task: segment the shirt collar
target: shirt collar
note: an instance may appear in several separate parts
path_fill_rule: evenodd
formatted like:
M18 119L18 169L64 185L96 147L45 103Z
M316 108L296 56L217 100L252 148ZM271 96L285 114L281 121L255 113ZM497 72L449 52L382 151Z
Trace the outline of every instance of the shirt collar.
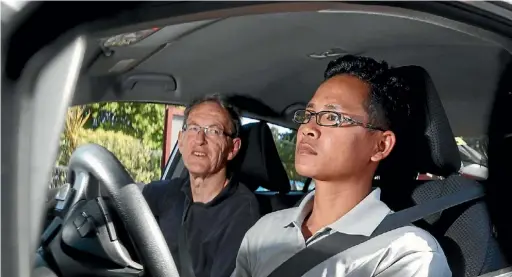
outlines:
M391 211L387 205L380 200L380 196L381 192L380 188L376 188L367 196L346 214L333 223L327 226L327 227L339 232L347 234L370 236L382 221ZM312 210L315 191L308 193L301 202L294 217L292 222L287 224L286 226L294 225L299 228L301 228L305 218Z
M203 205L206 207L211 207L217 205L235 193L238 186L238 182L233 179L235 178L230 178L227 185L222 189L220 193L209 202L207 203L194 203L196 202L193 203L199 205ZM193 200L190 184L190 179L186 177L181 190L192 204Z
M293 217L293 221L291 222L287 222L285 226L285 227L290 226L294 226L294 225L299 228L301 228L302 224L303 224L304 220L312 210L313 206L313 200L315 192L315 190L313 190L304 197L297 208L296 207L296 212Z

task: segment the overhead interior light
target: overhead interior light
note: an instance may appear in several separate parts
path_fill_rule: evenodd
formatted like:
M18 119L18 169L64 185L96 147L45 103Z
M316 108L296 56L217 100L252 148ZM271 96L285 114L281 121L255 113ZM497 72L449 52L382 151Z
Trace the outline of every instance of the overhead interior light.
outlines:
M308 57L315 59L321 59L337 57L349 54L348 51L344 50L340 48L335 48L322 52L318 53L314 53L308 54Z
M102 43L104 47L120 47L132 45L146 38L159 30L161 28L154 27L154 28L133 32L129 33L125 33L106 38L101 39Z

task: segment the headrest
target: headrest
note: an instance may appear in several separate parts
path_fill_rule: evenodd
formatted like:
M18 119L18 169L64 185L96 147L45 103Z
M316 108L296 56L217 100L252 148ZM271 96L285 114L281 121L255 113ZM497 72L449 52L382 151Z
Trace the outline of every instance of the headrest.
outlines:
M239 153L233 162L237 167L234 171L239 181L254 191L260 186L271 191L282 193L286 193L290 191L290 184L289 179L280 158L270 129L266 123L261 122L251 123L242 126L241 134L242 146Z
M397 138L397 145L401 143L407 147L400 150L408 156L405 160L401 160L401 162L414 162L408 167L416 173L429 173L440 176L448 176L459 171L461 165L460 154L451 128L447 117L439 96L430 76L426 70L418 66L404 66L392 69L395 74L403 78L410 87L411 115L410 127L400 143L400 138ZM399 164L394 167L400 167Z

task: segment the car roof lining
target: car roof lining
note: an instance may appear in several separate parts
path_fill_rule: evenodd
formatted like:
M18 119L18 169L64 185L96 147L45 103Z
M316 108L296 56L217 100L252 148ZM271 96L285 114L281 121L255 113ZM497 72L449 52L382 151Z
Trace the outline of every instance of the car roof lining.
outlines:
M286 108L291 104L304 105L310 98L321 81L323 72L329 59L319 60L311 59L308 54L326 51L332 48L339 48L348 53L365 55L387 61L393 66L418 65L428 69L438 90L453 129L457 135L479 135L485 133L487 115L504 61L510 58L511 42L491 32L441 19L435 16L397 8L383 7L377 12L371 10L372 6L344 4L345 9L251 15L201 21L166 27L138 45L113 50L117 52L105 65L94 68L101 62L93 62L91 68L85 70L74 104L103 101L143 101L178 104L185 104L202 95L213 93L238 94L266 104L279 116L268 116L256 110L244 109L245 115L290 127L296 127L289 118L291 111ZM124 76L139 73L150 73L166 74L176 79L177 87L176 91L159 91L158 87L124 91L119 88ZM123 74L108 73L108 67L131 55L140 59L130 72ZM79 93L85 90L94 90L95 93Z

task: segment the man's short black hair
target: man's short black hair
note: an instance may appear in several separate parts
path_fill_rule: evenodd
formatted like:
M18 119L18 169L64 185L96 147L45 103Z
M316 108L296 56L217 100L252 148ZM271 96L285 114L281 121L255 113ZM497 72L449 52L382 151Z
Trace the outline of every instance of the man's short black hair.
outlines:
M349 55L345 55L330 62L327 67L324 73L324 77L325 81L335 76L345 74L356 77L368 84L370 88L369 96L366 104L366 110L369 116L370 123L378 127L391 130L395 132L402 128L406 120L410 114L410 105L407 99L409 89L400 77L394 76L388 65L385 61L380 62L368 57Z
M232 124L232 134L231 134L233 138L239 137L240 133L241 125L241 121L239 113L237 109L232 105L230 103L226 98L219 94L213 94L211 95L204 96L195 100L185 109L184 114L184 124L186 124L188 119L189 115L193 108L200 104L207 102L211 102L216 103L229 113L230 120Z

